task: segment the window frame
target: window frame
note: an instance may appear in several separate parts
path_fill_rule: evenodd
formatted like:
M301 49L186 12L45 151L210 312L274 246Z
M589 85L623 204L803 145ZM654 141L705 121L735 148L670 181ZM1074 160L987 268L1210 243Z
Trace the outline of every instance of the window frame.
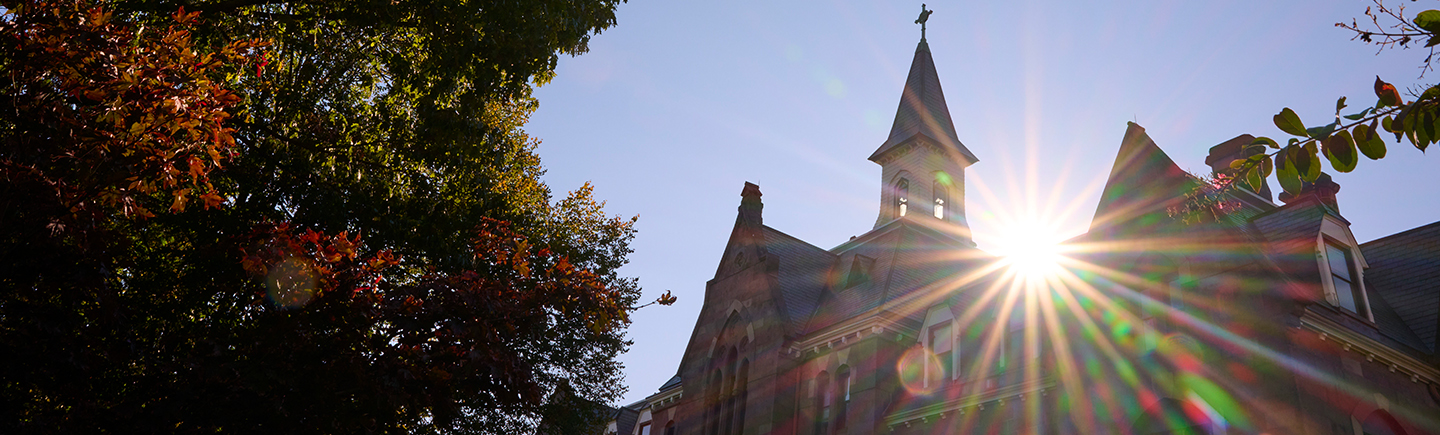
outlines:
M897 213L897 218L906 216L908 211L909 187L909 181L905 178L899 178L895 185L895 191L896 197L895 202Z
M1337 237L1328 233L1321 233L1317 249L1317 261L1321 268L1321 278L1326 300L1331 308L1339 312L1354 316L1371 323L1374 323L1373 304L1369 301L1368 290L1364 284L1363 275L1364 263L1355 246L1344 238ZM1343 303L1341 290L1335 281L1343 279L1348 286L1350 298L1355 305L1353 309ZM1346 266L1349 279L1346 280L1335 273L1334 267L1337 260ZM1337 251L1342 258L1337 259L1331 257Z

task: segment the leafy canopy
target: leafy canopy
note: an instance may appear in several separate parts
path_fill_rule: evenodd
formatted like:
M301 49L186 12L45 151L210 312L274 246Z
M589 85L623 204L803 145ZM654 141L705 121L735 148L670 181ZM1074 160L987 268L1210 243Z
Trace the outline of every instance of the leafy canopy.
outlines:
M1387 138L1392 135L1396 144L1408 143L1423 152L1432 144L1440 141L1440 86L1429 85L1411 101L1406 101L1396 87L1377 76L1373 84L1376 102L1355 113L1341 114L1349 107L1345 96L1336 101L1334 120L1309 127L1291 108L1284 108L1272 118L1276 127L1289 136L1283 145L1269 137L1257 137L1251 145L1244 149L1241 158L1232 162L1230 177L1223 180L1224 188L1238 179L1257 191L1272 174L1287 195L1297 195L1309 184L1319 179L1325 162L1336 172L1348 173L1356 169L1362 155L1373 161L1387 156ZM1364 12L1373 26L1363 27L1354 19L1350 24L1337 22L1336 26L1355 32L1356 38L1382 48L1407 47L1423 39L1429 52L1422 64L1422 72L1430 69L1435 47L1440 41L1440 10L1427 10L1408 17L1403 5L1393 8L1375 0L1375 5Z
M617 273L630 249L634 220L607 216L586 185L554 202L532 139L521 128L537 104L530 89L551 79L559 54L583 54L590 36L615 24L616 1L198 1L4 0L0 31L0 198L0 355L0 432L530 432L544 420L548 428L578 428L600 419L599 405L620 396L618 354L629 344L622 335L640 292L635 281Z

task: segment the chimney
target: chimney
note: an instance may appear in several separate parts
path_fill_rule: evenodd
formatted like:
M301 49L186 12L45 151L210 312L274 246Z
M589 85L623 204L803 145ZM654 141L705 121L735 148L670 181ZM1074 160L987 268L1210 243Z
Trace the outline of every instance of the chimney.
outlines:
M1239 176L1241 174L1234 174L1230 166L1231 162L1241 158L1245 148L1252 144L1255 138L1249 134L1244 134L1212 147L1204 162L1211 167L1213 174L1227 174ZM1272 201L1272 193L1268 185L1268 180L1265 180L1259 190L1252 189L1248 183L1237 181L1236 186L1242 189L1256 194L1268 201Z
M1306 182L1302 180L1302 185L1300 193L1296 195L1290 195L1284 192L1279 195L1279 200L1288 204L1308 194L1314 194L1321 203L1329 207L1337 213L1339 213L1337 194L1340 189L1340 185L1334 182L1329 174L1322 172L1314 182Z
M741 195L742 199L739 209L739 213L742 220L757 226L763 225L763 219L762 215L763 205L761 198L762 194L758 185L749 182L745 182Z

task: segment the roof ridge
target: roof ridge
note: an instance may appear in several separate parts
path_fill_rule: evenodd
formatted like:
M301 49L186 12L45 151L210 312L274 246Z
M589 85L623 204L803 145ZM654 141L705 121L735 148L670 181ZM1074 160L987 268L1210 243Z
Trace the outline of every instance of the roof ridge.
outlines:
M833 256L838 256L830 251L804 240L767 225L762 224L761 227L765 230L769 230L777 234L798 242L799 242L805 246L817 251Z
M1367 245L1379 242L1384 242L1388 239L1409 235L1411 233L1423 230L1427 230L1431 227L1440 227L1440 220L1403 231L1385 236L1366 242L1360 243L1361 246Z

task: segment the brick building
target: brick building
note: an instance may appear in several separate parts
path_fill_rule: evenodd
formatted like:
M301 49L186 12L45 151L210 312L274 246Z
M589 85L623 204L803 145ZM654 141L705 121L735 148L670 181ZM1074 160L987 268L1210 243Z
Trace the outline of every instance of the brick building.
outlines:
M1440 222L1365 243L1355 241L1337 201L1338 185L1323 177L1299 194L1272 199L1269 188L1225 193L1226 214L1190 222L1172 216L1202 182L1181 170L1135 123L1127 127L1089 232L1066 242L1071 251L1043 281L1017 274L1012 263L975 248L964 215L964 170L979 160L958 139L926 41L922 38L915 52L891 133L869 159L882 167L880 208L874 229L838 246L823 249L764 225L761 189L745 182L733 233L725 246L676 376L643 401L619 408L605 432L636 435L1037 433L1042 434L1440 434L1440 358L1436 354L1440 307ZM1206 164L1223 170L1253 138L1242 136L1213 147Z

